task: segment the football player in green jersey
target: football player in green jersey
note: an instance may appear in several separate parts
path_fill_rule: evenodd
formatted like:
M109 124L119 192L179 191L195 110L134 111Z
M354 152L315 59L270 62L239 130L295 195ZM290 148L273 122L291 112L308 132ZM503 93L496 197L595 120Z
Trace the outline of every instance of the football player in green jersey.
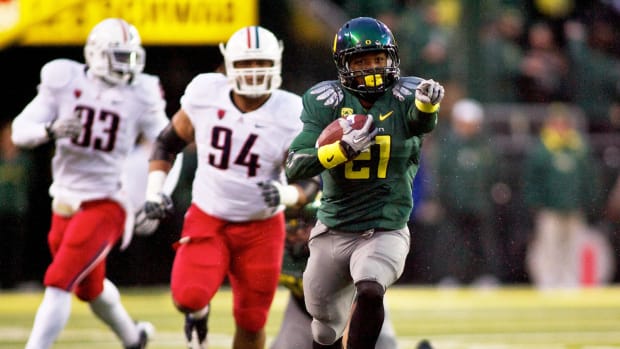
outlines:
M416 77L400 77L398 48L390 29L380 21L366 16L349 20L340 28L334 39L333 55L338 71L339 80L322 82L310 88L303 96L302 131L291 144L286 170L287 176L292 180L307 178L320 174L323 182L323 195L317 215L318 222L311 232L309 244L310 256L303 277L303 285L306 308L312 316L313 348L342 348L345 328L350 324L345 348L374 348L384 319L383 297L386 289L402 275L410 244L410 235L406 224L412 209L412 183L418 167L422 137L435 128L440 103L444 95L444 88L437 82ZM318 135L332 121L351 114L373 115L361 129L346 128L341 140L315 148Z
M316 212L320 204L320 193L315 200L300 208L296 207L287 207L285 212L286 218L286 239L282 270L280 277L280 284L291 290L279 331L269 349L312 349L312 338L311 327L312 317L306 310L304 300L302 281L302 273L305 268L309 253L307 243L310 231L316 222ZM375 349L398 349L395 332L386 309L384 322Z

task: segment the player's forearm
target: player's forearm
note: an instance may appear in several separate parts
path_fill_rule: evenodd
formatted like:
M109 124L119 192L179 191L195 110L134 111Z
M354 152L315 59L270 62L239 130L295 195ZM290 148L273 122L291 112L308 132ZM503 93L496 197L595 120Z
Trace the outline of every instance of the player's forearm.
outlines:
M410 128L416 132L416 134L422 134L431 132L435 128L437 124L438 118L438 111L427 113L419 110L414 106L410 111L410 117L409 115L410 124Z
M149 160L149 173L147 183L147 190L146 195L147 201L152 200L158 196L162 192L167 175L171 168L174 161L177 156L188 143L177 134L172 124L169 124L159 135L157 138Z
M33 148L49 140L44 124L39 124L31 122L27 120L18 118L13 121L12 126L12 135L11 137L12 141L16 146L28 148Z
M53 120L54 116L48 110L44 102L40 97L37 97L27 105L21 113L16 117L12 123L12 142L16 145L20 147L32 148L49 141L48 134L46 130L46 126L49 121Z
M149 163L149 172L160 171L162 171L167 174L170 170L172 167L172 163L166 160L151 160Z
M307 179L298 180L289 185L294 187L298 194L295 206L300 207L310 202L314 201L320 189L320 177L317 176Z
M286 175L289 180L297 180L310 178L318 175L326 169L320 162L317 155L317 151L314 147L291 152L288 158L286 168Z

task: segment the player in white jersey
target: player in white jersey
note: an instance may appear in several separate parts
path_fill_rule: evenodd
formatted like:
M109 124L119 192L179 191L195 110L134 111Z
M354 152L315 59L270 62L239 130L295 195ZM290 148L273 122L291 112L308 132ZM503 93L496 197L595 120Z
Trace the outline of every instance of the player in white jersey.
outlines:
M282 44L270 31L258 26L249 26L236 31L225 45L220 45L227 74L214 73L200 74L188 85L181 101L181 108L173 117L172 121L160 135L151 159L145 211L151 218L162 217L166 211L162 204L161 188L172 158L189 143L195 142L197 149L197 167L193 184L192 203L186 215L172 270L171 287L174 305L186 315L185 331L189 348L204 348L206 344L206 318L209 303L227 276L233 290L236 328L233 343L235 349L265 348L265 322L277 287L282 260L285 232L284 205L302 205L311 199L318 183L310 181L287 185L283 170L288 148L294 136L302 127L299 117L302 107L300 96L280 89Z
M145 216L143 206L145 199L146 183L145 179L148 175L149 160L152 149L152 143L148 141L143 137L140 136L135 146L125 159L121 177L122 186L129 199L131 204L135 211L135 222L133 232L136 235L145 236L150 235L156 231L160 223L160 219L150 219ZM162 190L166 195L171 196L177 184L180 177L183 163L183 155L181 152L177 157Z
M32 331L26 345L26 349L43 349L50 348L66 324L70 315L72 291L81 300L87 302L94 314L111 328L126 348L145 348L152 325L145 322L134 322L121 303L119 292L113 283L105 278L107 254L121 238L121 249L126 248L130 241L133 226L134 210L121 189L121 170L127 154L134 146L139 135L153 141L168 122L158 77L143 74L145 55L137 29L122 19L110 18L98 23L90 33L84 49L86 64L64 59L53 60L43 67L37 95L14 120L12 140L17 146L32 147L54 140L56 148L52 163L53 181L49 191L52 198L52 220L48 238L52 261L44 276L45 293L36 315Z

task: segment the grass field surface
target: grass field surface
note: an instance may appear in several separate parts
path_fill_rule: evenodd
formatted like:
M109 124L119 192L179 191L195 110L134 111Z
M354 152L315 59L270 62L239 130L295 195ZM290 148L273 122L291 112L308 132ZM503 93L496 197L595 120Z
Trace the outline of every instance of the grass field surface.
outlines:
M528 287L505 287L494 289L441 289L429 287L397 287L389 290L387 296L389 310L399 341L399 349L414 349L419 339L428 338L437 349L620 349L620 287L592 288L576 290L538 291ZM184 348L183 318L172 306L168 288L121 288L123 302L134 318L152 321L157 331L148 349ZM0 349L23 349L37 308L42 297L42 292L0 292ZM121 347L114 335L90 313L89 307L74 298L70 321L53 348L68 348L108 349ZM232 337L231 292L223 288L213 301L210 320L209 349L230 348ZM268 341L276 334L288 296L286 289L280 289L277 295L267 327Z

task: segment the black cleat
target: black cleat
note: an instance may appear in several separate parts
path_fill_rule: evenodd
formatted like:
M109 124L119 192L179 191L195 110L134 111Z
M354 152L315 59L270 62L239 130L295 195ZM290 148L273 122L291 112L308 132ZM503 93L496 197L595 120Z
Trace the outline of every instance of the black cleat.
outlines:
M139 328L139 341L136 345L132 346L125 347L125 349L145 349L149 340L153 335L155 331L154 326L149 322L139 322L135 325Z
M420 341L417 346L416 349L433 349L433 348L428 340L424 339L425 340Z
M208 331L207 323L208 317L208 312L206 317L199 319L195 319L186 314L185 319L185 323L184 330L187 341L187 349L206 349L206 339Z

